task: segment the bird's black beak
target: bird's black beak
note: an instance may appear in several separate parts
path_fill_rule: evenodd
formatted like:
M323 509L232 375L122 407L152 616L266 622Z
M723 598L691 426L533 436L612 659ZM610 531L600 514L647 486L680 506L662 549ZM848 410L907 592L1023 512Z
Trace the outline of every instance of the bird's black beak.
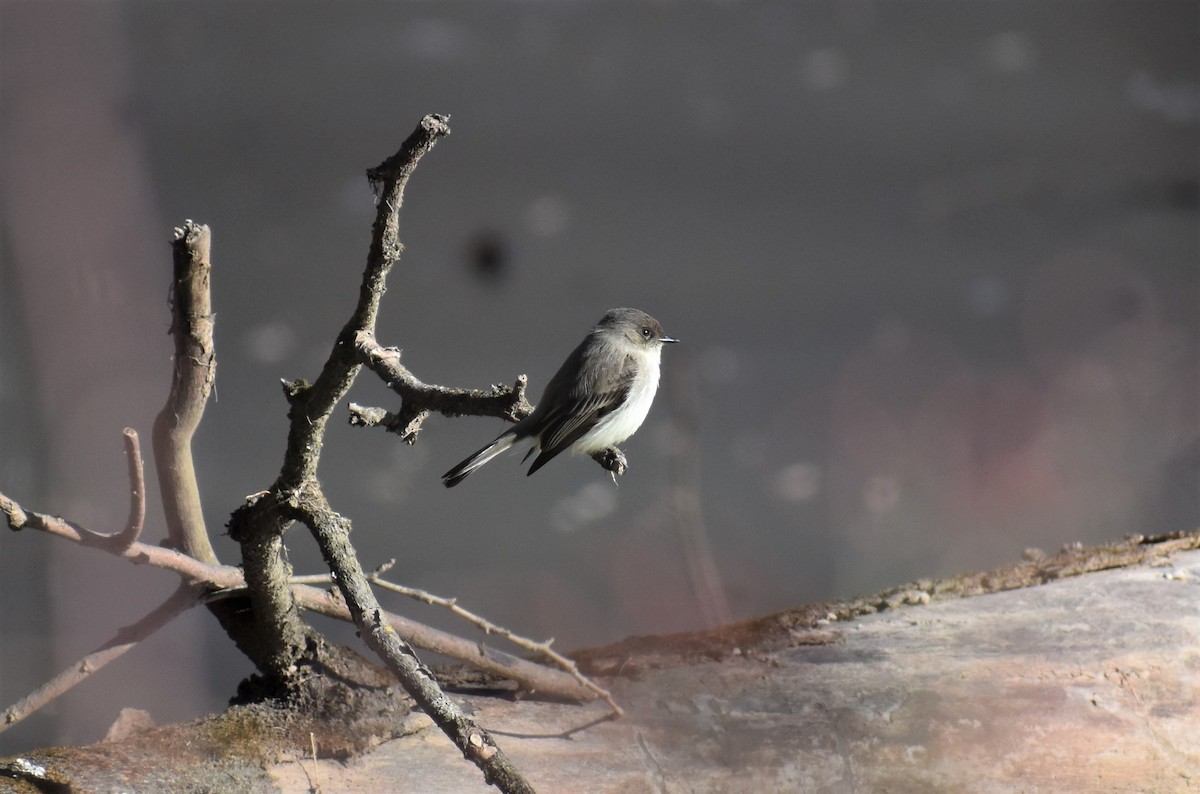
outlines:
M664 335L660 337L659 341L663 343L675 343L681 341L677 339L669 336Z

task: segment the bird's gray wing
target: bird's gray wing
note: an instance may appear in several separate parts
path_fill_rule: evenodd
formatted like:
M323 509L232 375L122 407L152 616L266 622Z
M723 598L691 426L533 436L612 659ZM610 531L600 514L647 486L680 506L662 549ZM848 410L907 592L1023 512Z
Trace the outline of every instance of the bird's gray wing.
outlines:
M602 384L592 383L576 384L569 398L558 403L558 407L546 418L539 442L540 453L526 474L532 473L568 448L596 426L599 421L622 405L627 399L636 375L635 361L627 357L618 371L610 376Z

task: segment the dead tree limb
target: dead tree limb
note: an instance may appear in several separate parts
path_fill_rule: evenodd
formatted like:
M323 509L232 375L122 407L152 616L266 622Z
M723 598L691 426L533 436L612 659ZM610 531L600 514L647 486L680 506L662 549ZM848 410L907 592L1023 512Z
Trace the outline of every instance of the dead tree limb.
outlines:
M140 622L152 629L201 597L274 688L286 691L300 683L300 666L327 653L323 640L299 618L300 607L354 620L365 642L382 658L416 702L484 773L486 780L509 792L533 790L490 737L459 710L416 657L413 643L455 656L475 666L518 681L529 690L581 700L602 696L620 713L612 699L568 665L569 677L386 613L379 605L349 541L350 522L328 504L316 475L327 421L365 364L402 397L400 414L352 409L354 424L386 426L412 444L429 414L497 416L515 422L531 413L522 374L511 388L498 386L486 391L426 385L399 363L399 351L376 342L375 326L387 274L400 255L399 214L405 187L420 158L450 131L443 116L426 116L397 153L367 174L377 193L377 209L368 261L355 308L314 383L286 382L290 427L281 472L270 488L251 497L230 516L229 535L242 546L242 571L219 564L205 527L190 445L214 382L216 365L210 290L211 236L207 227L189 221L175 231L171 312L175 351L170 396L155 422L153 438L171 549L138 543L145 517L145 490L139 444L133 430L125 433L131 481L131 513L124 531L105 536L55 517L27 511L0 493L0 507L11 529L34 527L129 559L175 570L183 579L179 593ZM283 548L283 533L297 520L311 528L342 597L292 584ZM108 661L132 646L120 635L88 659ZM57 678L32 698L50 698L79 678L72 673ZM594 457L611 472L624 471L624 457L614 448ZM226 596L243 592L253 608L244 610ZM547 642L534 649L553 657Z
M266 673L282 684L292 680L304 646L304 629L286 576L280 576L282 535L290 523L298 520L310 527L363 639L383 660L422 709L428 713L467 758L482 770L486 779L509 793L533 790L487 733L474 724L445 694L411 649L387 624L349 540L350 522L330 508L316 475L327 422L335 406L344 398L362 365L355 343L361 333L373 334L388 272L400 256L399 215L407 182L422 156L450 131L445 117L428 115L422 121L397 152L367 174L377 193L377 211L367 263L354 312L337 338L321 371L312 385L300 381L284 384L290 406L287 448L279 477L269 490L235 511L229 525L230 536L241 544L247 585L256 621L274 645Z
M152 434L155 460L170 542L182 551L203 562L214 564L218 561L205 526L191 450L192 438L200 422L215 379L216 364L210 290L211 260L211 236L209 228L189 221L175 230L172 246L174 270L170 298L172 321L171 332L175 345L170 393L166 404L155 420Z
M124 547L108 542L113 536L93 531L61 518L26 509L0 492L0 512L12 530L33 529L82 545L104 550L138 565L146 565L178 574L184 582L203 586L208 592L202 600L211 605L245 592L245 581L239 568L227 565L208 565L173 549L136 541ZM382 614L384 621L405 641L413 645L457 660L490 674L516 682L524 691L567 700L585 701L594 698L594 691L581 685L568 675L528 661L495 648L442 631L386 610ZM351 621L351 615L344 601L327 590L293 583L292 592L300 608L340 620Z
M127 460L128 473L130 480L130 507L129 516L125 529L117 535L117 544L127 547L138 540L144 527L146 508L146 499L144 469L138 434L131 428L125 428L123 435Z
M529 415L534 408L525 397L527 378L524 374L518 376L512 387L493 385L490 391L446 387L424 383L400 363L400 351L395 348L386 348L380 345L371 331L362 330L354 338L355 349L360 361L401 397L402 407L399 415L350 404L351 424L364 427L379 425L401 436L403 442L414 444L424 419L434 412L447 416L489 416L515 422Z

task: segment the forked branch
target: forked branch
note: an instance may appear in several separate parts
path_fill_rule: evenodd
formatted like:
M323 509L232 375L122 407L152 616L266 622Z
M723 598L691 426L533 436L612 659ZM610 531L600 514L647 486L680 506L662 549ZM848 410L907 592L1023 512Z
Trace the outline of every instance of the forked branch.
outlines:
M526 398L527 377L522 373L511 387L493 385L491 390L465 389L426 384L400 363L400 350L381 346L372 332L364 331L355 336L355 347L359 360L401 397L402 405L400 414L350 404L351 424L364 427L379 426L399 435L405 443L414 444L423 422L433 412L448 416L483 416L500 418L515 422L531 414L533 407Z
M296 659L302 647L297 632L296 604L286 576L281 576L281 534L293 520L309 526L364 641L383 659L418 705L427 712L467 758L479 766L487 780L507 792L528 792L533 790L487 733L472 722L440 688L412 650L387 624L349 540L350 522L331 508L316 476L327 423L335 406L345 397L362 365L356 342L364 334L373 336L387 274L400 255L399 212L408 180L422 156L450 131L445 116L428 115L422 121L397 152L367 174L377 195L377 210L368 258L354 312L338 336L318 378L310 385L298 381L284 385L290 405L287 448L280 475L270 489L234 512L229 527L230 535L241 544L249 594L257 621L276 643L269 674L286 681L294 667L285 664L289 655Z

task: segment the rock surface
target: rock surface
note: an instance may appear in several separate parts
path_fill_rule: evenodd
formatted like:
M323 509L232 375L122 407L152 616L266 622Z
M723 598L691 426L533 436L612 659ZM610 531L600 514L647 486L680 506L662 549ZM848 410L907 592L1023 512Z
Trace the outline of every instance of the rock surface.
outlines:
M587 707L466 697L481 723L491 731L540 792L938 792L1188 792L1200 787L1200 551L1187 551L1150 565L1092 573L1029 588L888 611L825 627L820 645L796 632L797 645L766 652L746 651L715 661L664 666L611 682L613 692L628 716L572 732L605 712L599 704ZM431 728L382 746L345 766L329 762L275 765L271 773L284 791L302 791L314 783L326 790L379 790L459 793L490 790L435 729Z

